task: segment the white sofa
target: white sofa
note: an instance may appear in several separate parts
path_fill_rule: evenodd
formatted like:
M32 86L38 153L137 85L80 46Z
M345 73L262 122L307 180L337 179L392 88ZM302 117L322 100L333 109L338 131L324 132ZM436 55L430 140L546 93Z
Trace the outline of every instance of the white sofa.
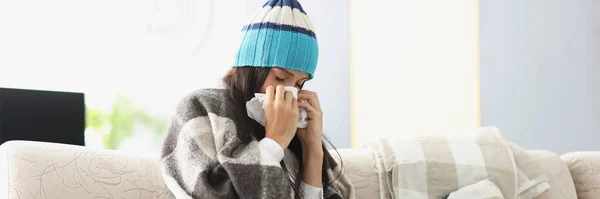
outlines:
M49 143L18 141L11 141L0 146L0 198L18 199L33 198L39 199L68 198L141 198L145 199L164 198L165 189L156 158L146 157L136 157L120 154L116 151L100 150L93 150L83 147ZM544 199L563 199L578 198L585 199L600 198L600 152L582 152L569 154L559 157L551 153L542 151L529 151L536 155L550 178L552 188L537 198ZM374 165L371 151L367 149L344 149L339 151L344 161L344 170L355 185L357 198L379 198L380 193L378 179Z

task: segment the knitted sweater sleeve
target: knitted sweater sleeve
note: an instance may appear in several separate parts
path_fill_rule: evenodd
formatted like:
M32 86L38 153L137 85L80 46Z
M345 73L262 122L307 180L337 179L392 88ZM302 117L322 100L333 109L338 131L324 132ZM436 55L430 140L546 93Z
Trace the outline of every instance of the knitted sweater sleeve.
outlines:
M185 98L179 105L170 125L163 147L161 157L161 167L167 190L167 198L291 198L293 191L280 164L280 160L258 142L242 143L236 136L236 126L230 114L231 112L224 103L222 92L205 90L192 94Z

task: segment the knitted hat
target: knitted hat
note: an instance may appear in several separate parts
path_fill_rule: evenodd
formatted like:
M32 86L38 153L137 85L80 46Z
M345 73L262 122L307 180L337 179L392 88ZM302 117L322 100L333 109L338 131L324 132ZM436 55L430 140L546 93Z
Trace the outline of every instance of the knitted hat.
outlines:
M250 24L244 26L242 32L243 38L233 67L243 67L247 66L260 67L278 67L288 69L298 70L309 74L311 79L316 69L318 57L318 45L314 31L313 25L300 4L297 0L269 0L255 15Z

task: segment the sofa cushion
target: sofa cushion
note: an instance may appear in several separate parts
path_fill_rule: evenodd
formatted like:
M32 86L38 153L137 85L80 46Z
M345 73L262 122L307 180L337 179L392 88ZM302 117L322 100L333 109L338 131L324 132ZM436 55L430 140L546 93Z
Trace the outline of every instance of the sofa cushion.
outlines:
M524 186L519 187L519 198L535 198L533 197L548 199L541 193L545 193L554 187L553 191L574 190L574 187L570 181L570 176L567 176L566 182L554 179L555 181L551 183L551 176L558 174L558 171L565 171L566 167L557 156L547 152L528 151L512 143L509 144L512 151L518 168L519 180L519 184ZM575 195L561 194L559 196L555 196L555 194L547 194L552 198L556 197L565 198L565 199L573 197ZM540 159L540 157L544 157L547 159ZM573 193L568 191L564 193ZM552 170L554 171L548 171L548 169Z
M536 198L537 199L576 199L575 187L572 181L572 179L567 167L561 159L557 155L547 151L527 150L525 154L515 154L516 161L521 163L519 166L521 171L525 171L530 178L537 178L537 176L546 176L551 187ZM535 172L536 168L540 172Z
M561 157L568 167L576 188L577 196L580 199L595 199L600 198L600 152L577 152L575 153L571 153L564 155Z
M156 199L165 197L164 183L156 160L152 158L132 157L105 150L95 151L85 147L37 142L10 141L0 146L0 153L4 155L0 162L6 170L0 170L2 178L0 184L10 184L0 188L0 198L14 199L19 198L133 198Z

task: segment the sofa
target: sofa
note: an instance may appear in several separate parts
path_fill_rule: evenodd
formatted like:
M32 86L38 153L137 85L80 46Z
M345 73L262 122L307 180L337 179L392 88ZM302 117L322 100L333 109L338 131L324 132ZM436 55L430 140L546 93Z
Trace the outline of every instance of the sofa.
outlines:
M139 157L108 150L95 150L85 147L51 143L23 141L11 141L0 145L0 198L16 199L37 198L35 199L72 198L142 198L146 199L165 198L165 188L156 157ZM560 156L544 151L530 151L542 166L550 179L551 188L536 198L543 199L565 199L576 198L585 199L600 198L600 152L577 152ZM378 178L372 151L366 148L338 149L340 156L343 160L344 171L349 177L355 186L356 198L379 198L380 194Z

